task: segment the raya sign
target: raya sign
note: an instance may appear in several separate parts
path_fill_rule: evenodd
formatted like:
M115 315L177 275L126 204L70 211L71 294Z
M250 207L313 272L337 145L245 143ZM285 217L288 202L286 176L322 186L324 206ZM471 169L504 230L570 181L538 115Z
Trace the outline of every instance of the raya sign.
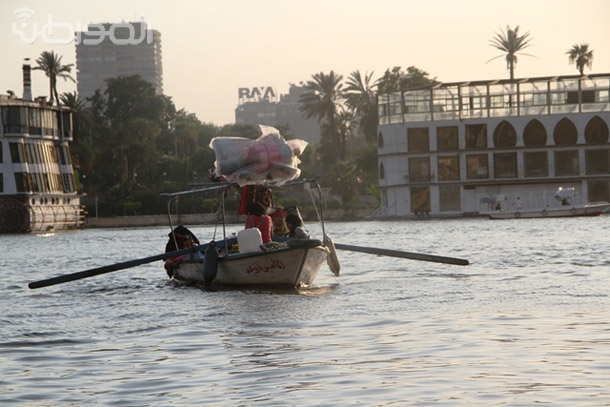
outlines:
M274 101L276 100L276 93L272 87L255 87L251 88L238 88L239 100L242 102L263 100Z

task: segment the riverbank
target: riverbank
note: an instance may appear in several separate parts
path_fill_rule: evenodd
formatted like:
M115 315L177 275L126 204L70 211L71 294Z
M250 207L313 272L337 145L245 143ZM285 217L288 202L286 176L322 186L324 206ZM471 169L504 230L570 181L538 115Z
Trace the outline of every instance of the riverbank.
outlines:
M139 216L98 217L89 217L86 222L85 228L111 228L134 227L142 227L165 226L169 224L169 219L167 215L143 215ZM364 220L369 219L374 210L370 208L347 212L341 210L330 210L324 212L325 221L341 221ZM172 215L172 224L177 225L181 224L189 226L198 225L213 225L217 222L215 213L209 214L188 214ZM245 222L245 217L240 215L226 215L226 223L240 223ZM302 212L305 222L311 222L315 220L315 216L309 216Z

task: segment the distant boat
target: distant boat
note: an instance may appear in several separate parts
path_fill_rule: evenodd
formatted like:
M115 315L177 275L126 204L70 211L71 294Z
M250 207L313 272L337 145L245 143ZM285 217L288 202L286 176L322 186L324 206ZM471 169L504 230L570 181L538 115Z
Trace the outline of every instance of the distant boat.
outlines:
M577 217L590 216L599 216L610 209L610 203L606 202L600 202L581 204L577 203L574 188L560 188L554 193L554 198L558 201L560 206L552 206L548 205L543 208L530 208L518 200L519 204L513 210L506 210L498 209L480 213L486 215L491 219L537 218ZM499 201L508 199L503 195L494 197L485 198L481 201L488 203L494 208L500 208Z

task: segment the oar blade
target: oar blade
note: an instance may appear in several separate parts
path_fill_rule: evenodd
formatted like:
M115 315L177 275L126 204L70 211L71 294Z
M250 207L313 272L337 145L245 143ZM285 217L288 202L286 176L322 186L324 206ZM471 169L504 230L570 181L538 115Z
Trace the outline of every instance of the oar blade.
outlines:
M431 255L394 250L369 247L365 247L335 243L335 249L344 250L385 256L401 258L424 261L448 264L464 266L469 265L469 261L465 259L434 255Z

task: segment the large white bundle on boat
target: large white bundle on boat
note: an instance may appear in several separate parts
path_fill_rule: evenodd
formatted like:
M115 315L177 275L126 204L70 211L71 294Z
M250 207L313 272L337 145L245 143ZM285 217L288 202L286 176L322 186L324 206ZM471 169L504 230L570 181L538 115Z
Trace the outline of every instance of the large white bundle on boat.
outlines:
M214 149L216 157L215 166L216 175L225 177L228 181L242 185L262 184L272 182L279 185L299 177L301 172L297 165L301 162L298 158L308 144L305 140L295 139L286 141L275 128L261 125L262 136L255 140L238 137L216 137L211 140L210 147Z

